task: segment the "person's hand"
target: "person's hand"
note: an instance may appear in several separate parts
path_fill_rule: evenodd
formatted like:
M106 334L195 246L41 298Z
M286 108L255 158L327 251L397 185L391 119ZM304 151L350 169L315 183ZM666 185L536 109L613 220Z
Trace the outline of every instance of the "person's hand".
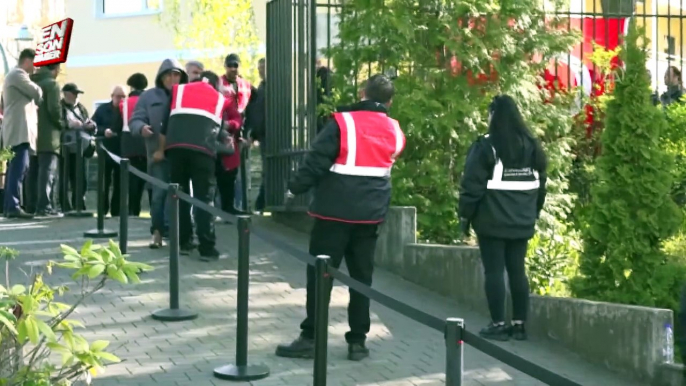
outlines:
M108 129L105 130L104 134L106 138L111 138L115 135L114 134L112 130L108 128Z
M470 232L471 224L469 220L465 218L460 218L460 224L461 230L463 234L467 239L471 236Z
M96 126L94 122L90 120L87 120L85 124L85 128L89 130L92 130L96 128Z
M152 136L154 134L151 127L148 125L144 125L141 130L141 134L144 138L148 138Z
M164 152L163 150L158 150L154 152L153 156L153 160L154 162L158 162L163 161L165 157Z

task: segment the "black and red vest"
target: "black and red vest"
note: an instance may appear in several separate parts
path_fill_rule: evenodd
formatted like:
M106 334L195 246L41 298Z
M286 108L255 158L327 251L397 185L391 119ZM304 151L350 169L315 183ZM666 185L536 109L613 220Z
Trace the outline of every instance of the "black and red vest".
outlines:
M252 91L252 86L248 81L240 77L241 76L236 77L236 90L231 82L228 79L225 75L220 78L224 89L224 98L231 99L236 103L239 113L244 114L250 100Z
M141 157L146 157L146 150L144 138L132 135L128 124L130 119L133 114L136 104L139 98L139 95L133 95L125 98L121 101L119 107L123 123L121 141L121 155L126 158Z
M172 90L171 110L167 125L166 144L166 149L183 148L200 151L214 157L216 156L216 143L222 120L222 112L225 102L225 98L209 84L201 81L191 83L175 85Z
M405 137L397 121L380 112L368 111L335 113L333 115L340 129L340 147L339 154L330 170L331 172L346 175L373 177L390 177L392 166L405 147Z

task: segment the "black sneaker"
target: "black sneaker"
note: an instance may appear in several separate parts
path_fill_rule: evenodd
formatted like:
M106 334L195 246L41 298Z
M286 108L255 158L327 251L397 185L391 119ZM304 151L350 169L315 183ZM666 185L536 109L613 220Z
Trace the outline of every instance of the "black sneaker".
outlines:
M6 217L10 219L33 219L34 217L33 215L26 212L22 210L18 210L20 211L12 212L7 214Z
M508 341L510 337L510 329L508 325L502 324L497 324L491 323L480 331L479 334L483 338L492 340L501 341Z
M369 357L369 349L362 343L350 343L348 346L348 354L347 359L353 361L359 361L368 357Z
M214 261L219 260L220 256L220 253L214 248L210 249L212 250L206 251L200 251L200 260L203 261Z
M195 245L191 243L184 243L179 246L179 250L181 255L190 255L193 250L195 249Z
M512 324L510 328L510 335L513 339L521 341L527 340L528 338L526 331L526 329L523 323L518 323L516 324Z
M291 358L314 359L314 339L309 339L301 336L289 344L278 345L276 350L275 355L281 357Z

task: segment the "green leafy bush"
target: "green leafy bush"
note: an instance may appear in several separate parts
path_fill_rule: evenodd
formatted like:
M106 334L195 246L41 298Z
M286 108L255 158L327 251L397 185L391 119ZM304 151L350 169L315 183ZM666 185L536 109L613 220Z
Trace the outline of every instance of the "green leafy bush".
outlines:
M117 363L121 359L106 351L109 341L100 340L89 342L76 332L75 328L84 326L79 322L69 318L76 308L92 295L103 288L109 280L138 283L138 271L153 269L148 265L127 261L128 255L123 255L117 245L111 239L108 246L94 245L88 240L79 251L65 245L61 246L64 262L50 262L46 267L46 273L51 275L53 268L74 270L72 278L80 284L80 290L73 305L57 301L69 288L62 286L52 287L45 282L43 273L33 275L28 286L9 283L9 264L18 254L15 250L0 246L0 256L6 260L6 282L0 289L0 386L66 386L84 376L89 384L91 377L102 371L108 363ZM60 354L61 361L56 361L52 354Z
M582 230L584 249L580 261L580 276L571 282L573 293L578 297L614 302L652 306L670 306L676 298L673 292L683 273L682 267L674 262L661 250L662 242L677 231L681 223L681 214L671 197L673 177L670 171L674 166L674 158L660 146L661 137L667 128L664 114L652 105L649 79L645 69L646 56L645 47L639 44L639 33L633 20L621 55L626 67L617 81L613 99L608 102L605 125L601 137L602 152L596 161L595 170L597 182L591 189L591 200Z

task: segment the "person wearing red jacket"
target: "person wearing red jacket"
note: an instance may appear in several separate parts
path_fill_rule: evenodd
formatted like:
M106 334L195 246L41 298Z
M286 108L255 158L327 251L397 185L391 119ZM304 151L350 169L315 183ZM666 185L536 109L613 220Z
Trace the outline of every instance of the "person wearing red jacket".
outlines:
M223 93L224 97L229 100L228 109L224 111L224 119L229 120L228 114L234 116L234 119L240 119L240 127L227 129L232 136L236 150L234 154L221 157L221 165L217 169L217 176L218 190L220 195L222 211L232 214L238 214L243 213L234 207L236 180L241 160L241 147L245 145L241 130L243 123L244 114L254 94L252 85L246 80L239 75L240 59L238 55L231 53L225 59L225 67L226 73L221 78ZM237 110L238 118L234 114L233 109Z

